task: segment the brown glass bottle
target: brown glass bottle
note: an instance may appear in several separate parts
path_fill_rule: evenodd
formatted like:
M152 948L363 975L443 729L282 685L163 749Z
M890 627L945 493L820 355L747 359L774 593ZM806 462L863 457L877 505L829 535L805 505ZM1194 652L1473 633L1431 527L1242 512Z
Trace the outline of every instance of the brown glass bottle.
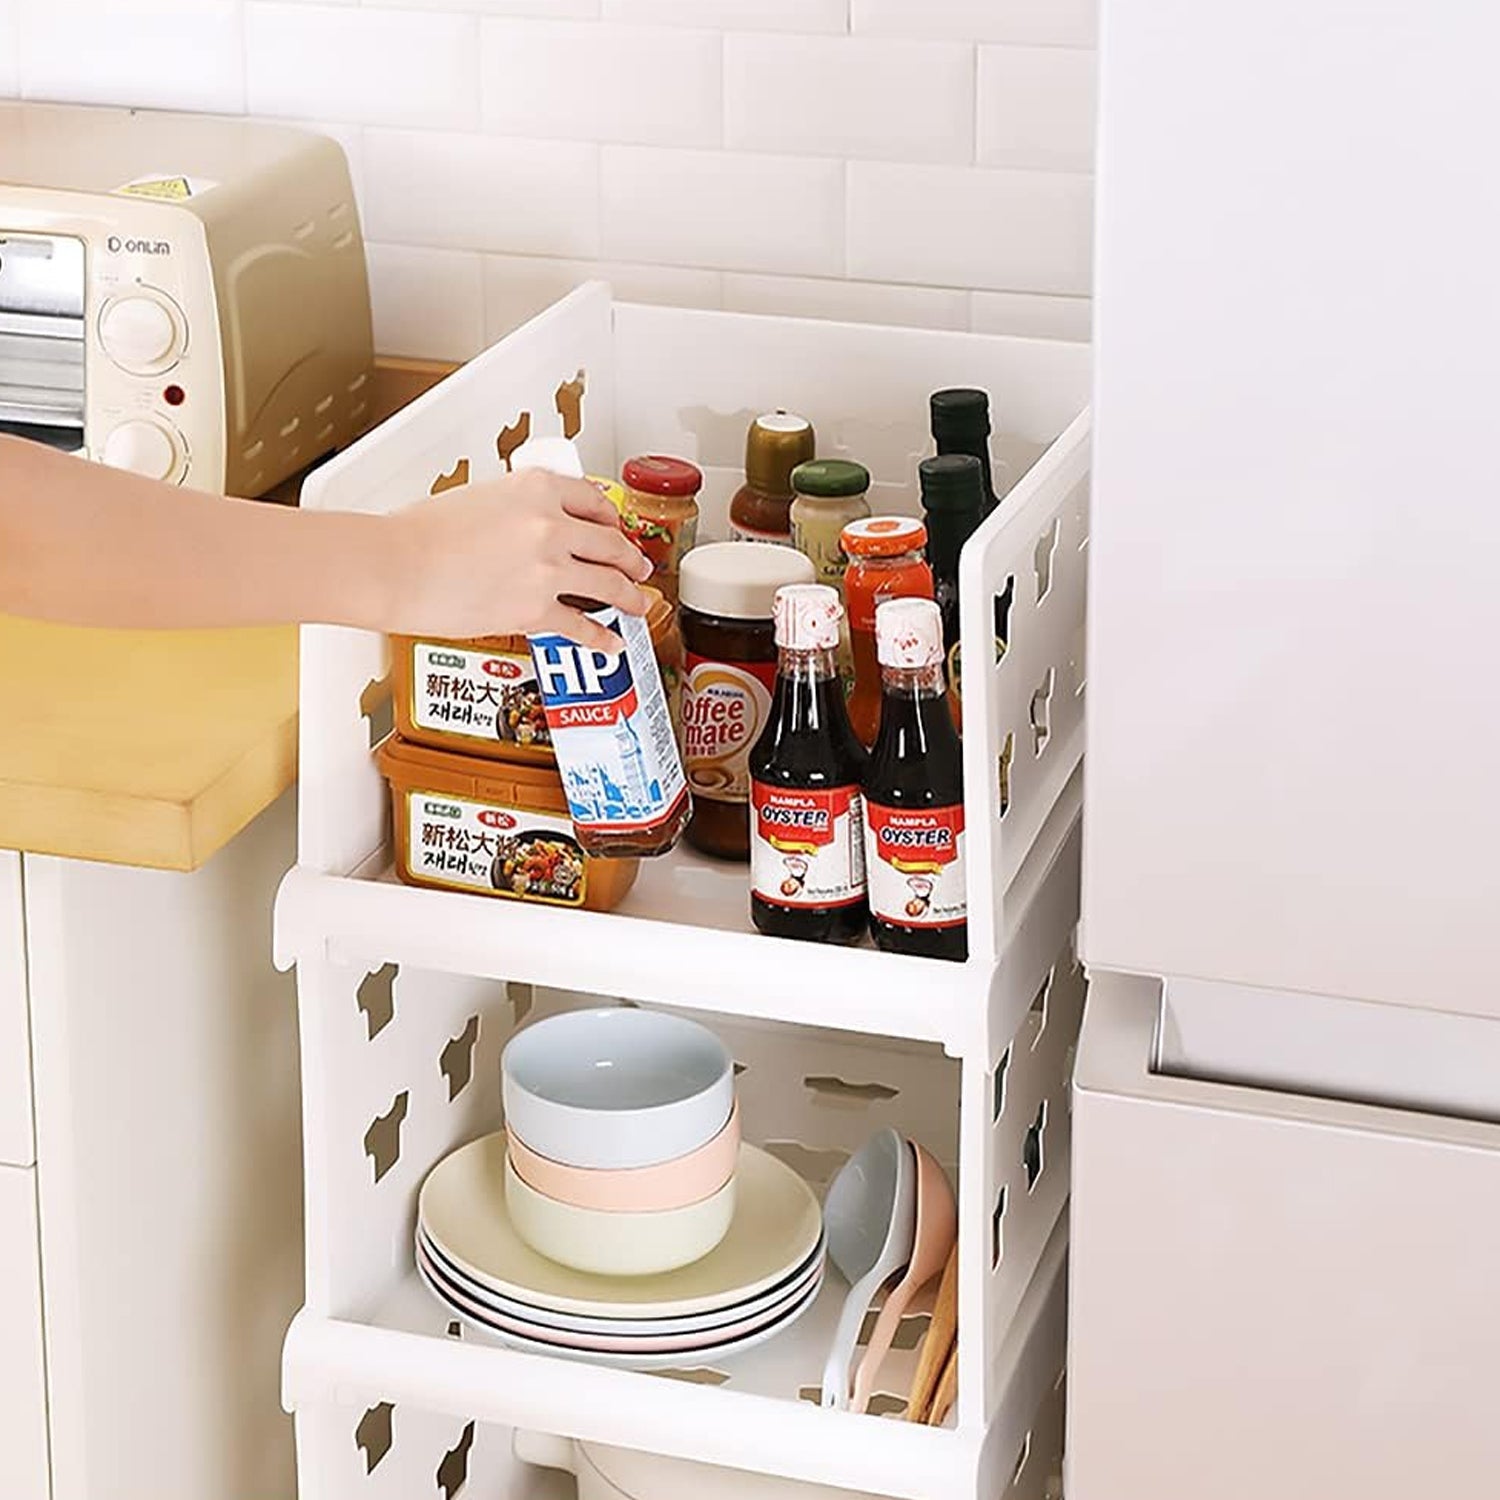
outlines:
M968 949L961 742L947 707L940 610L933 600L903 599L885 602L877 609L877 632L883 688L881 727L869 759L864 784L871 933L880 949L927 957L964 960Z
M842 610L836 591L823 585L798 585L780 590L775 601L779 664L770 717L750 756L752 795L752 918L757 929L766 934L813 941L852 943L864 934L867 918L861 783L867 758L849 723L836 661Z

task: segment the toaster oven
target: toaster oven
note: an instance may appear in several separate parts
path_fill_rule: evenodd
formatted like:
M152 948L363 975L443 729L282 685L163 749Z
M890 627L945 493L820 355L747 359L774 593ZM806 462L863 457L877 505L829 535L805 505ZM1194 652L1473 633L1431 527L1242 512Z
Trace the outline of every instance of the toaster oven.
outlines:
M0 102L0 428L161 480L254 496L354 437L368 421L372 356L368 283L359 220L346 160L336 142L294 128L240 119Z

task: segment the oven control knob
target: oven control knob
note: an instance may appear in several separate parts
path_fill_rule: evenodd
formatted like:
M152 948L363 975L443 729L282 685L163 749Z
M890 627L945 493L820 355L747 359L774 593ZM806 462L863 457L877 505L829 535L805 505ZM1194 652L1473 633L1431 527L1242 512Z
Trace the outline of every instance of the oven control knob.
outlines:
M112 300L104 309L100 319L99 332L102 345L113 362L130 373L148 373L163 369L175 359L181 344L179 325L170 308L152 296L129 295Z
M173 477L179 466L182 452L178 439L172 431L157 422L143 419L133 419L124 422L112 429L105 439L101 457L106 465L156 479L165 480Z

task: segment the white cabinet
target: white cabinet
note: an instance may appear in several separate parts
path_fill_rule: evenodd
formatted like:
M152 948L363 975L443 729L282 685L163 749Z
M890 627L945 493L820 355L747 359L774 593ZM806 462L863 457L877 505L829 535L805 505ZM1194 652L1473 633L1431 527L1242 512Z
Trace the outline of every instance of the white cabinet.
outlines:
M197 872L183 874L32 855L0 857L0 1147L29 1146L34 1095L35 1171L0 1167L0 1500L290 1500L295 1490L292 1430L278 1403L279 1342L301 1298L301 1174L294 997L269 958L271 905L278 880L293 856L295 809L289 792Z
M1500 404L1500 301L1493 290L1500 226L1489 184L1500 117L1500 9L1468 0L1263 0L1234 7L1194 0L1104 0L1098 233L1095 506L1091 542L1085 954L1090 965L1500 1016L1500 924L1493 919L1500 823L1500 695L1493 691L1500 525L1490 450Z
M1493 1392L1500 1317L1493 1281L1500 1248L1500 1125L1166 1075L1156 1065L1157 983L1094 973L1075 1075L1067 1492L1071 1500L1333 1500L1493 1494L1500 1456Z
M11 851L0 851L0 1165L29 1166L34 1160L30 1063L30 1041L21 856Z
M48 1451L35 1177L32 1171L0 1166L0 1494L7 1500L49 1500Z

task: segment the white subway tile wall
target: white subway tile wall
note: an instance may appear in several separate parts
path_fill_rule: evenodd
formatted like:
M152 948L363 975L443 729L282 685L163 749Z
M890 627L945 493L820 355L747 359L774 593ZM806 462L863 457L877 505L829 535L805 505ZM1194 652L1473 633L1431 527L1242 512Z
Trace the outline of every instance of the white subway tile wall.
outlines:
M1096 0L0 0L0 96L258 114L332 134L348 152L368 236L378 345L387 353L463 359L593 275L611 280L620 296L660 303L1072 339L1089 337Z

